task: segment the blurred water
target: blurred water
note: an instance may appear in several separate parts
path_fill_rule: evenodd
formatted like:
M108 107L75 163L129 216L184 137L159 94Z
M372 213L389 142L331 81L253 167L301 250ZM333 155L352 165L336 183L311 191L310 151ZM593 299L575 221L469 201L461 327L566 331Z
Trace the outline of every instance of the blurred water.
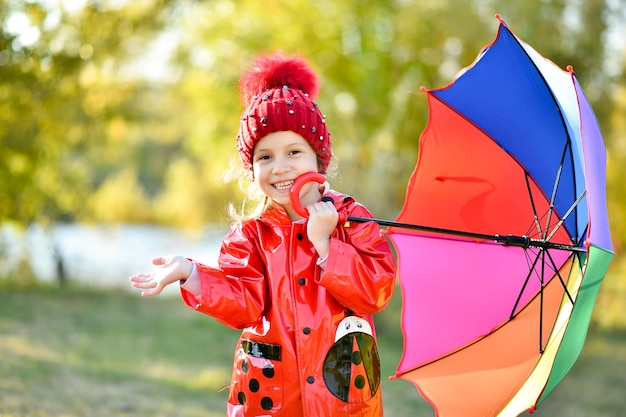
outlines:
M9 225L0 225L0 249L3 260L0 264L0 275L15 273L20 266L20 260L26 258L35 276L42 281L55 281L59 272L57 259L61 259L63 271L68 280L85 283L95 286L118 287L131 290L128 279L130 275L141 272L148 272L155 269L150 260L157 256L179 254L214 266L219 250L220 244L226 230L221 228L211 227L193 233L186 233L176 229L146 225L118 225L114 226L96 225L64 224L45 229L35 225L23 231Z

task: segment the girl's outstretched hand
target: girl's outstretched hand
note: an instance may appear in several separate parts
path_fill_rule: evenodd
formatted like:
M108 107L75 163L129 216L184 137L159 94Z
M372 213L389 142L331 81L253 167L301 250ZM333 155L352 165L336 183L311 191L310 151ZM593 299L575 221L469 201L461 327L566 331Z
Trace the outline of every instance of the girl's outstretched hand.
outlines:
M180 255L175 256L159 257L153 259L152 263L158 267L157 270L151 273L138 274L130 277L131 285L135 288L143 289L141 296L155 296L161 293L166 286L175 282L186 279L191 273L193 269L193 265L191 261Z

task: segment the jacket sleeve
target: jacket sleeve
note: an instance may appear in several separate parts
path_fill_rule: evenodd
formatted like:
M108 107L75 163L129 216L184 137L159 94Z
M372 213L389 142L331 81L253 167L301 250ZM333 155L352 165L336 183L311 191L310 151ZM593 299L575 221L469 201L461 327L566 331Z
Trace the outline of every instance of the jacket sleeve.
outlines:
M339 226L344 228L345 238L340 240L339 234L334 234L331 238L329 253L324 270L319 280L319 284L325 287L340 304L358 314L372 314L382 309L388 302L391 297L395 286L396 264L389 245L386 239L381 233L379 226L374 221L362 223L351 222L349 227ZM349 214L353 216L371 218L371 213L360 204L356 203L351 207Z
M240 329L256 323L262 316L265 306L266 293L265 268L254 241L243 234L241 227L233 227L223 240L218 260L218 267L212 267L195 262L201 289L197 293L192 293L181 286L181 294L184 301L189 307L213 317L222 324L236 329Z

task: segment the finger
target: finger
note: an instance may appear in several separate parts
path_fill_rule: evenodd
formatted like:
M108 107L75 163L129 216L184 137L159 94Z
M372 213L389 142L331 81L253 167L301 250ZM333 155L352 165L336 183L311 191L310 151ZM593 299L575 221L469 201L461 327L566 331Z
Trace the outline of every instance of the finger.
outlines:
M129 278L131 282L140 282L145 281L145 280L150 278L150 276L149 274L141 273L142 274L137 274L132 276Z
M334 209L335 207L333 203L328 201L322 201L314 203L314 206L319 209L324 210L330 209Z
M137 275L131 276L130 279L133 282L141 283L142 282L146 282L154 279L152 274L139 274Z
M152 264L155 265L165 265L167 262L167 258L165 257L156 257L152 259Z
M323 213L334 209L334 205L332 203L328 202L317 202L307 207L307 209L310 211Z
M133 288L145 289L149 289L154 288L158 285L157 284L154 280L146 280L142 281L136 281L132 283Z
M317 213L318 211L318 209L316 205L312 205L307 207L307 211L309 212L309 215L312 215Z
M142 291L141 295L144 296L155 296L160 294L163 288L161 285L157 286L154 289L150 290Z
M321 214L331 215L332 214L337 213L337 211L335 207L332 203L327 203L325 202L320 204L317 212Z

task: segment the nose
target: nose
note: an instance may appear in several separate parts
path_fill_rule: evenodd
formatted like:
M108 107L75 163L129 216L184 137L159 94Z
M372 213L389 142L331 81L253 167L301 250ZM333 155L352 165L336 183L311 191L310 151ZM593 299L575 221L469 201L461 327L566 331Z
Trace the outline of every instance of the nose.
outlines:
M281 157L276 157L272 168L272 172L277 174L287 172L291 169L291 167L287 158Z

